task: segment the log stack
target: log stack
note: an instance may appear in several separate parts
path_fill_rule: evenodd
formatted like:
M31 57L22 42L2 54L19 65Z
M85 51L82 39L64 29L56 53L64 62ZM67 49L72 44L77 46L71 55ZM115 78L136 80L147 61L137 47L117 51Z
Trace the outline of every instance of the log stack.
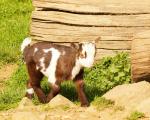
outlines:
M85 41L92 41L98 37L102 37L100 41L97 45L97 52L96 59L100 59L105 56L112 55L119 51L126 51L130 52L131 48L131 44L132 40L136 34L142 31L146 31L150 29L150 1L148 0L90 0L33 0L33 4L35 8L32 14L32 19L31 28L30 32L32 37L35 41L50 41L56 43L64 43L66 44L70 42L76 42L74 43Z
M150 83L150 30L142 32L138 34L137 34L135 39L132 42L131 56L132 68L132 79L134 82L138 82L144 80L149 81Z

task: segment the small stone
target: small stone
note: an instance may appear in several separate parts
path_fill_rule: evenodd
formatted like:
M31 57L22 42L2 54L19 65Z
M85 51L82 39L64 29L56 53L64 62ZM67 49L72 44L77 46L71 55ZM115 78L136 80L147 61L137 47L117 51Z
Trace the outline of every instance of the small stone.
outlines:
M19 104L18 109L23 109L27 107L31 107L34 106L34 105L31 100L26 97L24 97Z
M52 99L48 104L49 105L52 107L61 106L75 107L77 106L72 102L66 98L61 95L58 95Z
M147 81L144 81L140 82L131 84L127 84L121 85L115 87L111 90L106 93L103 97L106 97L104 98L109 99L115 102L116 105L122 106L126 108L127 109L133 110L137 106L144 100L149 98L150 94L150 83L146 82Z

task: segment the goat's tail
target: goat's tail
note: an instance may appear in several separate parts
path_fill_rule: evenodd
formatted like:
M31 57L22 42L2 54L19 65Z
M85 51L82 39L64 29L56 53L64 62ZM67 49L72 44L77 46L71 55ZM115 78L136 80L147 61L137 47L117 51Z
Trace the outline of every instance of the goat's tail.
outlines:
M21 45L21 51L23 52L26 47L30 45L31 41L31 39L32 38L28 37L24 39Z

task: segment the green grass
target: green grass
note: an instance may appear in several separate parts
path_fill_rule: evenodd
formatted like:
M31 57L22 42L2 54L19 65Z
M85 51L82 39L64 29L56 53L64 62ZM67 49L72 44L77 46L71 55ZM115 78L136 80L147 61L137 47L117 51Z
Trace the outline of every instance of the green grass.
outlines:
M33 9L31 0L0 0L0 68L4 65L8 63L15 63L19 61L20 61L20 45L22 41L25 37L29 35L29 30L30 18L32 10ZM24 95L25 86L26 82L26 78L27 78L25 74L26 74L24 67L21 65L16 72L6 83L6 87L4 91L0 93L0 110L8 109L16 106L18 102Z
M20 58L20 45L22 41L29 33L29 23L31 12L33 8L32 7L31 0L0 0L0 66L3 64L15 62Z
M17 70L12 76L9 80L7 80L5 84L5 87L4 92L3 90L0 94L0 110L5 110L16 107L19 101L24 97L25 93L25 89L27 78L27 73L24 65L19 65L18 69Z
M95 107L99 110L102 110L106 108L113 107L114 105L114 101L108 100L103 97L95 97L94 102L93 100L92 105L97 106Z
M144 118L145 115L143 115L145 114L138 111L135 111L131 113L129 117L127 117L127 120L137 120L141 118Z

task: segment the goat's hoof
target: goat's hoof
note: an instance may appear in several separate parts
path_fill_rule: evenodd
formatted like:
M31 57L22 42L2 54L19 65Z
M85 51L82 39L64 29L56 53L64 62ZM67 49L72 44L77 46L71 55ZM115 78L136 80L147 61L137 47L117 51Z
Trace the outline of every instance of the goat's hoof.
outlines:
M44 104L48 103L47 102L46 99L41 99L43 100L40 99L39 101Z
M91 105L88 103L84 104L81 104L81 107L89 107Z
M30 94L26 93L25 97L29 98L27 99L32 99L34 96L34 94Z

